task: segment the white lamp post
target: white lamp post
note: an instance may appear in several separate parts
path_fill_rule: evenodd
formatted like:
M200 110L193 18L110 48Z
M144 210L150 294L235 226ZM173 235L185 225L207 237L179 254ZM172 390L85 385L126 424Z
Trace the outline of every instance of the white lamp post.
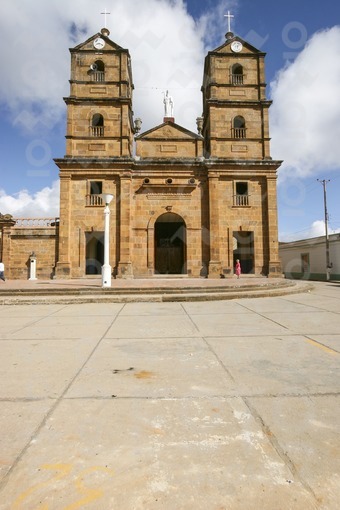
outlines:
M101 194L101 198L105 204L104 213L104 264L102 267L102 287L111 287L111 275L112 271L109 262L109 245L110 247L109 238L109 228L110 210L109 205L113 198L114 198L112 194Z

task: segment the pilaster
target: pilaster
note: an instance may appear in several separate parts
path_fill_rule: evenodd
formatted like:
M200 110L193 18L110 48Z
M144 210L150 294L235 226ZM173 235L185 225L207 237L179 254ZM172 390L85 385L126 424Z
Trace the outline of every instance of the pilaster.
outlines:
M132 183L131 174L121 176L120 183L120 200L119 204L120 210L120 232L118 272L117 277L126 279L133 278L133 269L131 259L131 192L132 194L131 186Z
M210 241L210 256L208 276L210 278L220 278L222 270L220 255L220 225L218 191L218 186L219 180L217 174L213 175L209 175L208 179L209 193L209 219Z
M279 257L278 242L278 231L277 208L276 178L276 177L267 177L267 202L268 224L268 256L269 260L268 267L268 277L282 277L282 271Z
M71 195L70 191L71 187L71 179L70 175L60 175L60 211L59 234L59 241L58 260L56 267L55 278L66 278L71 276L70 249L70 231L71 209Z

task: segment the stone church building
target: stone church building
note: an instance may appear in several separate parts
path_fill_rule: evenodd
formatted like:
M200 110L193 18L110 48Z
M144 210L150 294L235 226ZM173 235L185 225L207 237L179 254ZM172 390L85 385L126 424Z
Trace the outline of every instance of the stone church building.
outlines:
M132 65L129 52L111 40L107 28L102 30L71 50L70 95L64 99L67 107L66 156L54 160L60 171L60 218L52 220L19 220L5 214L0 215L1 252L8 278L29 278L31 258L36 261L37 278L78 278L101 274L104 255L104 206L102 194L109 193L115 196L110 205L110 234L109 257L114 276L118 278L136 278L170 275L217 278L233 276L236 258L240 259L243 273L273 277L281 276L278 247L276 184L277 170L281 162L271 159L268 114L271 101L266 99L265 54L229 31L224 44L208 53L205 59L202 84L203 114L197 120L197 134L175 123L171 96L164 94L165 115L162 123L145 132L140 132L141 122L133 117L133 90Z

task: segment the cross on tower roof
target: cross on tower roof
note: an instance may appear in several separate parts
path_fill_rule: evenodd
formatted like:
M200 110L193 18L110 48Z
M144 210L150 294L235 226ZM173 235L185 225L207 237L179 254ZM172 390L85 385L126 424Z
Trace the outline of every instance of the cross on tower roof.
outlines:
M110 14L112 14L106 10L106 9L105 7L104 12L101 12L102 15L106 15L105 16L104 20L105 18L104 25L105 23L105 28L107 28L107 15Z
M228 18L228 32L231 32L231 18L234 18L234 15L231 14L229 10L228 10L227 14L224 15L224 17Z

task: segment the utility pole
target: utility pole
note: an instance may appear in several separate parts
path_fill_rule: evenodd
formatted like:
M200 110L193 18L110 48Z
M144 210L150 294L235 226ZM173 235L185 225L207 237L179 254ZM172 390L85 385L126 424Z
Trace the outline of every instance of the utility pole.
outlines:
M325 230L326 252L326 280L329 281L330 279L330 270L332 266L330 262L329 242L328 229L328 218L327 205L326 186L329 181L331 180L327 180L323 179L324 180L317 179L317 181L321 183L323 185L324 197L324 208L325 226Z

